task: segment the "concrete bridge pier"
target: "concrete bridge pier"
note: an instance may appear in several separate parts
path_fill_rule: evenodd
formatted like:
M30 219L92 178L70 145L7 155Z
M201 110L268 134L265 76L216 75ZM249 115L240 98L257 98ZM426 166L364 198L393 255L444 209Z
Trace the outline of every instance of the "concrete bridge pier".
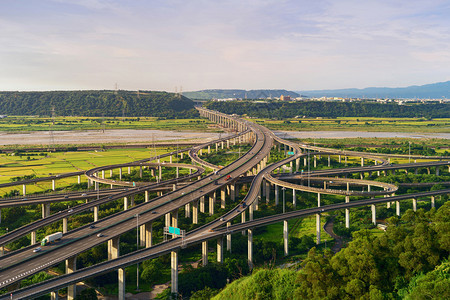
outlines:
M266 200L266 204L268 204L270 200L271 184L269 181L266 181L265 188L266 192L265 193Z
M55 291L52 291L50 294L50 299L53 300L58 300L59 298L59 290Z
M373 225L376 225L376 208L375 204L372 204L371 207L372 217L372 221Z
M217 262L219 263L223 263L223 238L222 236L217 239Z
M170 213L166 213L165 216L165 227L167 227L171 226L171 218Z
M37 244L36 243L36 231L32 231L31 234L31 245Z
M148 222L144 224L144 230L143 230L145 233L145 247L148 248L152 246L152 228L153 222Z
M52 190L55 191L56 190L56 186L55 179L52 179Z
M98 205L93 207L94 211L93 209L94 222L97 222L99 218L98 217L99 206Z
M396 215L399 216L400 216L400 201L395 201L396 207Z
M251 271L253 268L253 231L252 229L248 229L248 264Z
M23 184L23 196L27 195L26 194L26 184Z
M227 252L228 250L231 254L231 234L227 234L226 236L227 246ZM230 225L231 227L231 222L227 222L227 229Z
M321 240L321 214L319 213L317 214L316 215L316 244L319 245Z
M190 203L186 203L188 204L185 204L185 216L186 218L190 218L191 216L190 207Z
M233 201L233 203L236 199L236 183L232 183L231 185L230 183L230 193L231 201Z
M205 212L205 196L201 196L203 197L200 197L200 212L203 213Z
M43 203L42 206L42 219L46 218L46 217L50 216L50 203Z
M66 269L66 274L73 273L75 270L76 272L76 260L77 256L73 256L66 260L65 259ZM72 284L74 285L69 285L67 288L67 299L70 300L74 300L76 296L76 284Z
M214 192L209 195L209 215L213 215L214 213L214 209L216 198L216 193Z
M347 207L345 210L345 224L346 228L349 228L350 227L349 210ZM350 196L345 196L345 203L349 203L350 202L349 197Z
M225 209L226 205L226 187L222 187L220 191L221 199L221 208L224 209Z
M208 263L208 241L203 241L202 244L202 266L205 267Z
M144 193L145 202L149 202L149 192L147 189Z
M413 211L416 212L417 210L417 199L415 198L411 199L413 200Z
M246 221L246 214L245 209L243 212L242 210L241 217L241 223L245 223ZM242 233L242 235L245 235L245 230L243 230Z
M119 179L121 182L122 178L122 167L120 167L119 170Z
M274 186L275 190L275 205L277 206L279 203L279 189L278 185L275 184Z
M194 200L193 204L192 213L192 218L193 224L198 224L198 206L199 200Z
M283 222L283 232L284 256L288 256L289 254L289 239L288 230L289 232L288 226L288 222L289 221L285 220Z
M68 220L67 218L63 218L63 227L62 231L63 233L67 233L68 229Z
M314 155L313 164L314 168L318 167L317 166L317 157L318 156Z
M124 205L124 210L128 210L128 197L124 197L123 200L123 204L124 202L123 207Z
M431 208L435 208L435 196L431 196Z
M171 293L178 294L178 251L172 251L171 254Z
M170 213L171 217L171 221L172 227L176 227L177 229L178 225L178 215L179 209L177 209L175 210Z
M293 202L292 202L294 210L296 207L296 201L297 203L296 194L296 190L294 189L292 190L293 198Z

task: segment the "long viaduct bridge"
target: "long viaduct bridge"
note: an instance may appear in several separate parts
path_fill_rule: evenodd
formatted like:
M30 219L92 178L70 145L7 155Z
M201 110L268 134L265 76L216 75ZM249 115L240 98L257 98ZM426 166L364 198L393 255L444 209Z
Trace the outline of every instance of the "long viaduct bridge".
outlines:
M253 228L283 221L284 254L288 256L288 219L316 215L317 243L320 243L320 219L322 213L337 210L345 210L345 226L350 226L349 208L371 205L372 221L376 221L376 203L396 203L396 213L400 216L400 200L412 200L414 211L417 207L417 199L431 196L431 208L436 196L448 194L450 189L395 196L397 186L390 184L360 179L337 178L332 176L360 173L385 172L399 170L416 170L420 168L434 168L438 175L440 168L450 168L450 161L437 161L414 164L391 165L386 160L370 154L338 153L330 149L315 149L279 138L265 127L235 117L198 107L200 114L223 126L236 130L236 135L132 163L101 167L84 172L89 182L97 190L77 195L65 194L24 199L26 195L26 186L34 181L15 183L23 186L22 200L8 199L0 201L0 209L9 205L40 203L43 208L43 218L0 237L0 246L26 234L31 234L32 245L0 257L0 289L15 286L23 279L65 261L67 274L18 290L12 290L11 294L0 296L0 299L16 299L31 298L50 293L54 299L58 297L57 289L68 287L68 298L73 299L76 294L76 282L114 270L118 270L119 284L119 299L125 299L125 267L166 254L171 252L171 289L173 293L178 293L178 268L179 252L192 245L202 244L202 265L208 264L208 240L217 240L217 262L223 262L224 242L227 250L231 250L231 234L237 232L246 231L248 239L248 261L251 266L253 262ZM187 233L183 238L174 238L158 244L153 244L153 222L163 217L166 226L178 227L180 209L184 207L184 217L191 219L193 224L197 224L199 212L213 214L216 203L220 201L220 207L225 208L228 199L235 201L238 189L243 183L243 176L252 180L247 194L241 202L219 218ZM304 191L317 194L317 207L287 212L263 218L253 219L254 212L262 201L280 204L280 189L292 189L294 208L296 199L295 191ZM320 170L299 173L302 161L309 166L311 154L315 157L334 155L347 161L347 157L354 155L361 158L361 167ZM229 165L221 168L201 159L202 153L229 147L243 142L252 144L251 149ZM33 253L36 241L36 229L63 219L64 235L60 242L45 247L44 251ZM108 261L76 271L76 255L102 243L108 243ZM119 252L119 243L121 235L136 228L140 227L139 242L143 249L121 256ZM142 170L148 168L159 180L155 183L135 183L122 180L122 168L138 169L142 178ZM67 232L68 217L89 209L94 209L94 222ZM97 218L100 204L119 199L124 199L123 211L101 219ZM52 202L68 200L67 196L71 199L91 199L87 203L50 215L50 206ZM321 194L343 195L346 199L343 203L321 206ZM268 165L271 149L278 145L284 148L286 158ZM186 151L194 163L200 166L178 164L172 161L172 157L182 156ZM176 168L176 178L162 181L162 168ZM144 194L145 202L135 206L132 197L137 194ZM119 172L119 180L107 179L105 174L109 169L111 178L113 170ZM99 191L99 183L123 187ZM179 167L191 170L189 175L179 176ZM291 180L314 182L313 186L295 183ZM158 191L158 196L150 200L148 191ZM52 180L54 186L57 179L65 175L36 180ZM350 201L350 196L368 197L362 200ZM231 220L241 217L241 223L232 225ZM204 176L205 167L216 170ZM170 157L170 161L166 163L159 161L164 157ZM374 161L376 165L364 165L369 161ZM79 172L66 176L81 176ZM317 181L324 187L317 187ZM367 187L363 192L360 187ZM272 190L275 196L271 199Z

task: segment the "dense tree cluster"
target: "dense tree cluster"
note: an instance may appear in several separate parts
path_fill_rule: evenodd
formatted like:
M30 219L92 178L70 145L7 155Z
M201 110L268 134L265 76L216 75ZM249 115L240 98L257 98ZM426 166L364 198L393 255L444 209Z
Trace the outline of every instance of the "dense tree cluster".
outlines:
M194 108L194 103L186 97L171 93L163 92L143 91L138 94L131 91L120 91L116 92L104 90L105 91L59 91L37 92L0 92L0 114L13 115L35 115L48 116L52 114L52 106L57 115L68 116L147 116L166 118L188 118L198 116L198 112Z
M370 102L335 102L313 101L292 102L274 101L265 102L245 101L229 101L225 102L217 101L210 101L204 105L207 108L229 114L241 114L246 113L249 117L268 118L293 118L297 116L318 117L326 117L330 118L339 117L415 117L438 118L446 118L450 117L450 104L427 104L399 105L395 103L382 104Z
M450 271L448 259L450 248L450 203L446 202L439 210L425 211L421 209L415 213L409 209L401 218L393 217L388 219L388 230L380 236L375 236L365 229L354 233L352 242L335 255L328 251L322 253L314 248L310 252L298 271L272 270L262 270L255 273L250 277L237 280L218 295L215 299L359 299L448 299L450 295Z

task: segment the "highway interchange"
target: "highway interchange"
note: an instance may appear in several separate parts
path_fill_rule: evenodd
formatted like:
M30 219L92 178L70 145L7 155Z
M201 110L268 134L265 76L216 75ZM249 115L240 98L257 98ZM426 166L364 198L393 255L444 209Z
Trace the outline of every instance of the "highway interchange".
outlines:
M386 198L373 198L295 211L250 221L240 224L226 226L226 223L242 214L243 210L254 209L254 203L261 200L261 186L265 180L284 187L313 192L348 195L349 191L330 190L301 186L278 179L273 172L278 168L291 162L297 162L306 155L306 145L300 145L277 137L265 127L215 112L199 109L205 114L220 116L224 125L239 124L241 133L230 138L251 138L254 142L252 148L237 160L219 170L218 174L213 173L200 178L205 169L196 166L196 172L185 178L177 178L176 182L197 178L199 179L168 193L108 217L98 220L93 229L89 224L66 233L60 242L50 246L46 246L44 251L30 255L31 246L13 252L0 258L0 288L8 286L40 271L55 265L80 253L136 228L136 215L139 215L139 224L146 224L214 192L238 180L241 176L251 172L255 174L247 195L239 204L220 218L187 233L183 241L177 238L83 269L53 279L36 285L12 292L14 299L30 298L47 293L102 273L121 268L196 244L232 233L286 220L329 211L386 202ZM87 177L95 181L110 184L127 185L131 187L100 191L86 192L84 196L71 194L69 199L90 198L94 200L67 211L57 213L0 237L0 246L18 237L61 219L88 209L105 202L120 199L131 195L172 185L173 181L167 181L154 184L140 184L134 187L122 182L116 182L96 176L99 172L109 168L105 167L86 172ZM428 162L415 164L390 165L383 159L379 159L377 165L352 168L304 172L294 176L306 178L314 177L325 178L336 175L424 167L449 166L449 161ZM266 166L267 158L274 143L286 144L294 154L276 163ZM184 149L165 155L172 155L188 151L191 158L194 162L214 170L218 168L202 160L198 155L199 150L209 145L224 141L215 141L201 145ZM389 202L434 195L448 194L450 190L443 190L413 195L391 196ZM396 191L396 186L372 182L373 185L379 184L382 190L357 194L369 196L391 194ZM39 199L39 203L68 200L64 195ZM152 166L158 168L157 164L151 165L146 160L135 162L132 166ZM123 167L131 164L124 164L108 167ZM166 164L175 168L178 164ZM334 180L346 182L344 178ZM375 159L369 155L365 155L366 158ZM101 231L102 237L96 236ZM8 294L1 298L9 298ZM30 196L26 201L32 201ZM311 149L317 151L324 149Z

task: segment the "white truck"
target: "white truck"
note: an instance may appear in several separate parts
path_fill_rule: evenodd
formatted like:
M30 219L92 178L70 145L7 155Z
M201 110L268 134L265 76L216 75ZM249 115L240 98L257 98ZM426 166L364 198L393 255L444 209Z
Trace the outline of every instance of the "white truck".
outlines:
M63 234L62 232L58 232L51 234L44 237L41 242L41 246L45 246L46 245L62 238Z

